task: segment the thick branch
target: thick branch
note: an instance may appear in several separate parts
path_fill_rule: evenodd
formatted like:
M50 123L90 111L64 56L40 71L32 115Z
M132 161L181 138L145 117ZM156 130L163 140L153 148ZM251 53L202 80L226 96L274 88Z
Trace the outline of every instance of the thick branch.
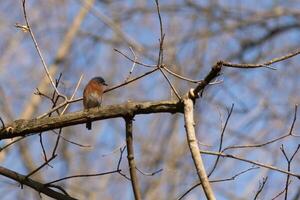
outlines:
M176 101L160 101L158 102L142 102L138 103L134 102L130 102L123 104L106 106L104 107L91 109L88 111L83 111L71 113L62 116L46 117L48 118L25 120L17 120L12 123L5 126L6 128L0 129L0 140L3 139L12 138L20 136L26 136L30 134L35 134L41 132L74 125L86 123L88 121L93 121L111 118L124 117L124 116L141 114L158 113L174 113L183 112L183 107L182 102Z
M217 62L212 68L210 72L208 73L204 79L205 80L200 81L200 82L194 90L194 92L193 90L194 95L198 96L198 93L204 89L212 80L219 76L222 68L222 64L224 63L221 62Z
M75 198L73 198L64 194L58 192L51 189L47 187L43 184L33 180L29 178L27 178L23 175L8 169L0 166L0 174L4 176L14 180L18 182L22 185L26 185L32 188L37 191L55 199L62 200L75 200Z
M133 141L132 129L133 123L132 124L133 119L131 116L125 118L126 124L126 140L127 152L127 156L129 167L131 182L135 199L136 200L142 200L140 190L139 183L136 171L136 166L134 158L134 154Z
M207 200L214 200L216 199L214 195L213 191L209 182L201 156L199 148L197 139L196 138L194 126L193 107L193 100L189 98L185 98L187 99L184 99L184 116L187 139L187 140L192 156L201 184L202 182L202 187L206 196Z

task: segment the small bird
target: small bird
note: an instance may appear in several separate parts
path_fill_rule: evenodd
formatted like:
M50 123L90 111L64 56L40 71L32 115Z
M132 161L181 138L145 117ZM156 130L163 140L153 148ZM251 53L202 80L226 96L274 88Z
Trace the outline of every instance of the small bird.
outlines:
M86 86L83 92L83 103L84 109L88 109L96 107L100 107L102 102L102 97L103 93L105 90L107 85L102 77L95 77L91 79ZM86 124L86 128L89 130L91 130L92 126L92 122L88 121Z

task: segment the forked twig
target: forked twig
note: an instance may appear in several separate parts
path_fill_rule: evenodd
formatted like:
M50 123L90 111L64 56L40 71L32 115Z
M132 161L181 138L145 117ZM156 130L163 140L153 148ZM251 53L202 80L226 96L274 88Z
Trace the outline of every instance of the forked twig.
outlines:
M41 51L35 38L34 34L31 29L31 27L28 20L26 10L26 0L22 0L23 12L24 17L26 24L27 31L28 31L30 35L35 47L37 51L43 66L47 76L50 82L58 95L62 97L66 100L67 98L66 96L61 94L58 90L50 74L47 66L42 55Z

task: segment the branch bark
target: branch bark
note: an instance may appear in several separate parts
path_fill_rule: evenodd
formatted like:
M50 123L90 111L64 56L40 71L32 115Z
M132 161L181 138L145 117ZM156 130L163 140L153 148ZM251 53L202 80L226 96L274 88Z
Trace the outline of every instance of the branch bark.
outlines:
M26 136L32 134L36 134L41 132L74 125L86 123L88 121L93 121L106 119L111 118L124 117L130 115L142 114L157 113L183 113L183 107L182 102L178 101L160 101L158 102L130 102L123 104L106 106L104 107L91 109L88 111L83 111L71 113L62 116L46 117L48 118L25 120L17 120L12 123L5 126L6 128L0 129L0 140L3 139L12 138L20 136Z
M43 184L39 182L33 180L23 175L16 172L0 166L0 174L4 176L14 180L18 182L22 185L26 185L37 191L55 199L62 200L74 200L76 199L72 197L58 192L47 187Z
M207 176L203 161L201 157L197 139L196 138L194 124L195 126L193 112L193 107L194 105L193 100L187 97L183 100L184 102L184 117L187 140L192 156L201 184L207 199L210 200L214 200L216 199Z
M129 117L125 117L126 127L126 140L127 152L127 156L129 167L130 174L132 187L135 199L138 200L142 200L140 190L139 183L136 171L136 166L134 158L134 154L133 141L132 129L133 123L132 124L133 119L131 116Z

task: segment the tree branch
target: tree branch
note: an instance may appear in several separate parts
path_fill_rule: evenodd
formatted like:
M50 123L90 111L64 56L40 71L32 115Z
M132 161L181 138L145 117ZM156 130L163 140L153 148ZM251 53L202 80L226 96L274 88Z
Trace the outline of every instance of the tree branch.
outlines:
M88 120L93 121L111 118L123 117L129 114L135 114L164 113L183 113L183 107L182 102L178 101L160 101L158 102L130 102L122 104L117 105L113 105L102 107L101 109L97 108L91 109L88 111L82 111L71 113L66 114L62 116L48 117L40 119L22 120L24 119L17 120L10 124L6 125L7 128L2 128L0 131L0 140L3 139L12 138L20 136L26 136L32 134L36 134L41 132L74 125L86 123Z
M47 187L43 184L39 182L33 180L23 175L16 172L0 166L0 174L4 176L14 180L18 182L22 185L26 185L37 191L55 199L62 200L75 200L75 198L62 194Z
M189 98L185 98L184 101L184 116L185 126L186 130L187 140L192 156L200 181L202 183L201 185L208 200L214 200L216 199L208 179L202 159L195 133L194 125L193 110L193 100Z
M125 117L126 127L126 140L127 152L127 156L129 167L130 174L132 187L135 199L136 200L142 200L140 190L139 183L136 171L136 166L134 158L134 154L133 141L132 129L133 123L132 124L133 119L132 116L128 116L130 117Z

